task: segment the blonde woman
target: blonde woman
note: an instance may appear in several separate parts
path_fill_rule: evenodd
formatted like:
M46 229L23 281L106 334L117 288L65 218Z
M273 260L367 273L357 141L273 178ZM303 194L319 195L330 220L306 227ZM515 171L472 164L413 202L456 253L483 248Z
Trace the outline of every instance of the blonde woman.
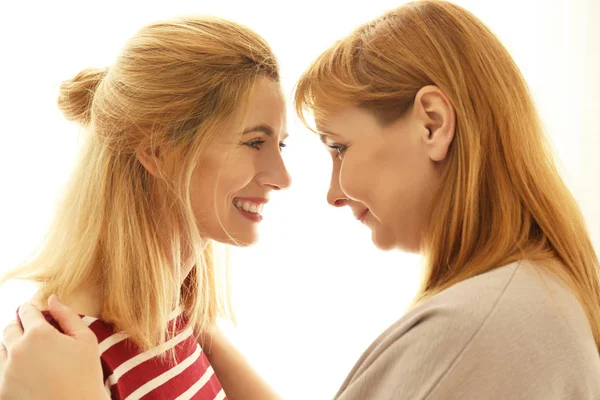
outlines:
M327 200L334 206L350 206L357 219L371 228L373 241L381 248L397 248L422 254L425 261L424 283L411 310L376 339L360 358L335 396L339 400L390 399L587 399L600 399L600 298L599 261L589 239L581 213L554 166L534 104L520 72L502 44L478 19L458 6L442 1L421 1L401 6L366 24L333 45L315 60L299 81L294 99L300 118L314 117L316 131L332 154L333 171ZM15 338L19 368L7 368L6 375L17 376L31 365L38 377L50 372L50 365L33 366L35 342L27 338L26 334ZM51 374L58 380L74 365L89 365L81 354ZM91 386L98 383L87 373L76 375ZM18 390L17 378L7 378L5 385ZM238 374L241 364L231 361L227 369ZM49 343L61 335L47 333L42 339ZM40 352L48 357L59 354L59 348ZM34 390L46 390L57 385L47 384ZM88 345L86 354L92 354L96 347ZM74 317L62 308L64 316Z
M285 109L277 61L266 42L247 28L225 20L210 18L184 18L148 25L128 41L115 63L106 69L87 69L62 85L58 103L66 118L87 127L87 139L54 223L38 255L3 279L22 278L37 282L41 287L32 303L42 309L54 293L80 315L94 335L87 335L90 342L100 342L90 370L97 375L99 385L87 386L74 379L60 389L61 393L84 390L77 398L93 398L94 389L112 398L195 399L240 399L235 389L227 390L230 377L218 374L218 362L213 367L199 343L211 331L218 313L226 311L224 294L217 283L212 241L241 246L255 243L262 209L272 192L286 187L291 183L280 153L286 133ZM22 328L29 331L31 305L24 305L20 313ZM5 331L5 345L11 346L13 335L23 329L16 323ZM64 320L47 311L44 316L57 328ZM31 328L31 338L44 334L42 328ZM5 399L16 395L3 387ZM51 312L58 303L54 297L50 301ZM8 365L20 365L9 355ZM27 372L18 378L30 382Z

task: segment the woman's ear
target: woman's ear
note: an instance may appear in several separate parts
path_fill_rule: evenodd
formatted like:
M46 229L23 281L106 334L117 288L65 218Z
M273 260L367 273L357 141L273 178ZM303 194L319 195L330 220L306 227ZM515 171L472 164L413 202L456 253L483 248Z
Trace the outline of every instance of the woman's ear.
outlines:
M430 159L435 162L441 162L446 158L449 149L454 137L456 123L455 122L455 111L448 97L436 86L429 85L420 89L415 98L414 106L417 112L420 122L423 126L423 131L422 140L425 146Z
M161 168L162 170L164 161L161 154L160 149L156 148L147 148L143 149L138 149L136 152L136 158L148 172L148 173L159 179Z

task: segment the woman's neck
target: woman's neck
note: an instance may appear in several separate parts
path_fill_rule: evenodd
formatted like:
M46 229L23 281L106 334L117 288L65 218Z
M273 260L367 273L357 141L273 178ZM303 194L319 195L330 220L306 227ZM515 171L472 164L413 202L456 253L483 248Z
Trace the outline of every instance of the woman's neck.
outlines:
M84 315L96 318L100 318L102 313L103 303L99 288L89 285L90 286L83 287L60 299L63 303L71 308L76 314ZM47 299L42 298L41 292L37 292L29 302L41 310L47 310Z
M98 284L89 283L81 286L71 293L61 296L61 301L75 312L79 314L96 318L100 318L102 314L104 303L104 299L102 295L102 291ZM187 261L183 261L181 267L181 280L180 285L182 285L186 278L188 276L195 264L190 254L186 254L180 258ZM42 296L42 292L38 292L28 301L41 310L47 310L47 300L46 296ZM48 296L53 293L47 293Z

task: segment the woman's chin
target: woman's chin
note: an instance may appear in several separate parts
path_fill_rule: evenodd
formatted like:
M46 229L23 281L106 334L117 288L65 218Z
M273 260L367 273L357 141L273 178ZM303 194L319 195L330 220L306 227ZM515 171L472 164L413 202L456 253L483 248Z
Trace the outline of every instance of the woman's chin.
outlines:
M378 249L386 251L391 250L397 248L397 244L392 240L390 240L387 238L383 238L379 236L374 232L372 234L372 240L374 244Z
M235 231L231 230L228 232L224 230L221 230L218 235L213 235L207 234L210 239L223 244L230 245L238 247L247 247L253 245L258 241L259 237L258 233L256 229L252 228L253 229L249 229L239 230Z
M372 231L372 241L377 248L384 251L395 250L399 250L403 252L416 254L420 252L420 246L415 242L406 238L400 238L393 234L393 232L378 227Z
M246 247L251 246L257 243L259 238L257 232L246 232L235 235L232 235L227 244L229 244L238 247Z
M372 241L377 248L384 251L391 250L397 247L396 239L392 232L381 225L376 225L378 226L371 227L372 235Z

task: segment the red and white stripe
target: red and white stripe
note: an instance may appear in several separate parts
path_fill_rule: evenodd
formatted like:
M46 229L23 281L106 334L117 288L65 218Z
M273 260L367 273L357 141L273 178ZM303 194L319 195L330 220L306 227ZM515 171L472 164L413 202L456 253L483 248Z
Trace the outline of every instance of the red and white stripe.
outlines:
M226 396L207 358L194 335L191 327L182 330L159 347L142 352L124 333L114 331L113 326L95 318L83 316L82 319L98 337L99 351L104 374L105 389L112 399L135 400L142 399L213 400L226 400ZM169 315L170 319L169 326L175 326L179 331L185 324L180 307ZM176 362L174 364L172 356L160 357L173 350ZM57 327L59 326L51 319L49 314L45 313L46 318Z

